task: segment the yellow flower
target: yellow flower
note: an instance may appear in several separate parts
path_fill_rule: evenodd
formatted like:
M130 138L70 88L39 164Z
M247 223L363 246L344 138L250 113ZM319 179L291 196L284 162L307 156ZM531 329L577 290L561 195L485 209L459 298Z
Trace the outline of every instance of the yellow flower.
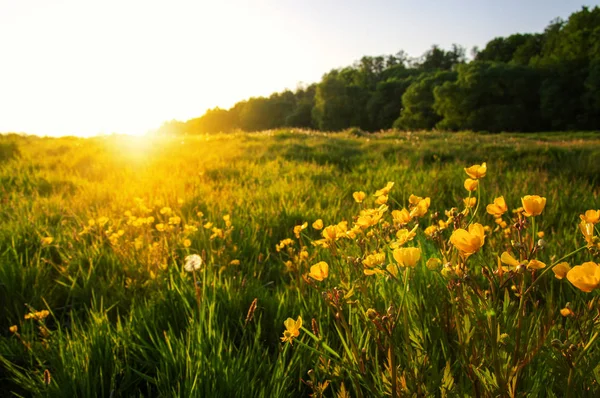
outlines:
M286 329L283 334L283 337L281 338L282 342L289 342L291 345L293 339L299 336L300 329L302 326L302 319L299 315L295 322L292 318L288 318L284 323Z
M353 197L356 202L361 204L366 197L366 193L362 191L357 191L353 193Z
M391 263L387 265L386 269L389 273L395 277L397 277L398 273L398 267L396 264L392 263Z
M506 271L514 269L520 266L525 264L527 262L520 262L507 252L506 251L502 253L501 258L500 257L501 262L509 266L510 267L503 267L504 271Z
M587 223L597 224L600 220L600 210L587 210L584 214L580 215L581 220Z
M41 239L42 246L43 245L49 245L53 242L54 238L50 236L48 236Z
M563 279L571 269L570 265L566 262L561 262L553 267L552 270L554 273L556 278L559 279Z
M416 206L419 202L423 200L423 198L415 195L413 194L411 194L409 198L409 203L414 206Z
M322 219L317 219L312 225L312 227L316 230L320 230L322 229L324 225Z
M12 325L14 326L9 327L9 331L14 334L15 332L16 334L18 330L18 326L16 325Z
M375 201L375 204L379 205L386 204L388 200L388 195L379 195Z
M537 195L526 195L521 199L525 213L523 214L528 217L540 215L544 209L546 202L546 197L541 197Z
M485 162L480 165L473 165L469 167L464 169L467 174L473 179L477 179L485 177L487 170L487 166Z
M426 267L430 270L435 270L439 268L441 266L442 262L440 259L436 258L429 258L426 263Z
M208 229L212 228L213 224L212 222L208 222L203 225L203 227L206 229Z
M185 239L183 242L184 247L187 248L191 246L191 240L189 239Z
M403 229L399 230L396 234L397 239L396 244L397 246L401 246L405 244L407 242L413 240L413 239L416 235L416 231L419 225L415 225L412 230Z
M424 199L422 199L411 209L410 214L411 217L420 217L424 216L427 212L429 208L430 204L430 198L428 197Z
M380 196L385 195L387 196L391 190L394 184L394 182L388 182L386 186L386 187L376 191L374 195L375 196Z
M172 217L169 217L169 224L174 225L179 225L181 221L181 218L176 216Z
M542 269L546 267L546 264L542 262L535 259L531 260L527 263L527 268L537 270Z
M381 274L384 272L377 267L384 264L386 257L384 253L375 253L367 256L362 262L364 269L363 271L365 275Z
M503 215L508 209L505 200L502 195L501 196L494 199L493 204L491 204L487 205L486 209L487 213L492 215L495 217L499 217Z
M573 267L567 274L567 279L577 288L585 292L590 292L595 289L600 285L600 266L594 262L586 262L581 265Z
M160 210L160 214L161 214L169 216L172 212L171 208L169 207L164 207Z
M393 253L394 259L401 265L405 267L415 267L420 258L421 254L421 249L414 247L410 247L404 248L395 249Z
M230 265L235 266L240 265L240 260L236 259L235 259L231 261L230 264Z
M479 182L480 181L468 178L464 181L464 187L466 190L471 192L476 190L478 188Z
M334 241L338 239L338 230L336 226L334 225L330 225L323 230L322 235L327 241Z
M573 311L571 309L564 307L566 308L561 309L560 312L560 313L563 317L572 316L574 315Z
M161 232L165 231L165 225L162 223L158 223L160 224L156 224L155 227L157 231Z
M323 261L322 261L312 266L311 265L309 276L314 279L318 281L322 281L328 277L329 273L329 267L327 263Z
M403 210L393 210L391 214L393 218L394 224L404 225L411 221L412 217L409 212L406 208L401 209Z
M294 227L294 230L293 230L296 237L297 238L298 238L299 240L301 231L307 228L308 224L309 223L305 222L301 225L298 225Z
M432 225L428 227L423 232L429 237L433 237L434 234L438 231L438 227L436 225Z
M473 254L481 248L485 241L485 233L484 228L480 223L476 223L469 225L468 230L462 229L458 229L453 232L450 239L451 243L460 251L467 256Z
M594 224L585 222L583 219L579 225L581 231L584 236L585 239L588 247L592 247L594 243Z
M26 320L31 319L35 319L39 321L41 321L47 317L50 314L48 310L43 310L41 311L31 312L25 315L24 318Z
M477 198L473 197L469 198L464 198L463 201L464 203L466 208L470 208L475 207L477 200Z

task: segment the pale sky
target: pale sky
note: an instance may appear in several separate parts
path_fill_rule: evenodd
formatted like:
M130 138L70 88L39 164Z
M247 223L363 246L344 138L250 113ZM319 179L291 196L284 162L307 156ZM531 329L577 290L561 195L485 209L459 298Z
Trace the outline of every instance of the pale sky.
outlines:
M115 132L139 135L172 119L185 120L202 115L206 109L216 106L228 108L238 101L253 96L267 95L288 88L294 90L299 82L316 83L328 70L349 65L363 56L392 54L403 48L412 56L419 56L435 43L447 49L453 42L469 48L475 45L482 47L492 38L517 33L540 32L556 17L566 18L584 5L597 6L599 1L545 0L396 0L255 0L189 1L181 0L0 0L0 132L24 132L43 135L90 135Z

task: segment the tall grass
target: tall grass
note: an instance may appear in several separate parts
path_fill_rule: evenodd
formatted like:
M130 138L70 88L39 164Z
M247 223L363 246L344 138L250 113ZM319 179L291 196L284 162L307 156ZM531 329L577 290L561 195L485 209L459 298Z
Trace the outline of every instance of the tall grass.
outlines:
M586 244L578 227L582 212L599 208L600 137L593 134L480 135L473 133L384 133L363 136L296 131L272 131L260 133L182 137L122 137L74 138L0 137L0 383L2 396L277 396L466 396L599 396L600 354L598 347L598 290L586 294L552 274L517 274L502 286L481 272L498 266L498 257L512 246L509 238L490 231L485 245L467 261L470 279L424 266L429 257L441 258L438 244L449 237L450 230L437 241L426 237L425 227L444 217L444 210L464 206L463 168L486 161L489 170L476 194L480 205L475 221L495 228L494 218L485 213L485 205L502 194L512 211L527 193L547 197L546 209L536 220L536 231L544 231L544 248L538 257L548 264ZM407 207L410 194L432 198L428 213L418 220L419 227L412 245L421 249L420 265L397 275L364 276L362 261L375 250L385 252L386 264L396 264L390 244L395 229L382 223L392 210ZM394 181L388 200L389 210L368 239L338 242L336 247L319 248L311 244L324 236L310 225L319 218L327 226L347 221L350 229L361 211L373 206L373 192ZM206 265L196 276L201 295L199 305L192 276L182 268L188 254L200 254ZM281 342L284 320L301 315L304 327L291 344ZM329 278L319 282L306 275L319 260L330 264ZM568 258L571 265L600 260L596 252L585 249ZM521 288L539 277L532 291L523 301ZM354 202L354 191L366 191L365 205ZM276 250L285 237L293 239L287 248ZM576 316L560 316L567 303ZM258 305L249 318L248 310L255 298ZM294 226L309 224L295 237ZM48 309L48 316L25 316ZM529 218L526 233L534 234Z

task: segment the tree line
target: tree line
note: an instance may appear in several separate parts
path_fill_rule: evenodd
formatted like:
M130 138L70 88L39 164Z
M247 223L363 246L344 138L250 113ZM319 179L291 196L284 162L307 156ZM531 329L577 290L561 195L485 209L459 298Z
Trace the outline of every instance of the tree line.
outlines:
M435 45L417 59L410 58L403 51L387 56L365 56L351 66L332 70L324 75L320 82L264 97L254 97L237 103L230 109L211 108L203 116L183 122L175 121L167 122L158 131L162 133L183 134L229 132L234 130L257 131L283 127L294 127L333 131L354 127L367 131L395 128L406 130L424 129L469 130L496 132L505 131L589 130L600 128L600 7L584 8L565 19L554 19L542 33L514 35L492 39L483 49L472 48L472 61L467 61L465 48L455 44L448 51Z

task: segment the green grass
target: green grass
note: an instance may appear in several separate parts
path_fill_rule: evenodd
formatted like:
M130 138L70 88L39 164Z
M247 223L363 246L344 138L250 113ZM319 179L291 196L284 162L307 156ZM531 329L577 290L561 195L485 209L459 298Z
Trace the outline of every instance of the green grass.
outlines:
M535 220L547 243L539 258L549 263L585 244L578 227L580 213L600 207L600 135L589 133L509 134L386 133L361 136L300 131L272 131L260 133L167 138L98 137L89 139L1 136L0 145L0 396L235 396L274 397L320 395L308 384L331 381L324 396L339 396L345 389L353 396L395 395L430 396L490 396L509 392L502 378L511 369L518 332L535 353L513 382L518 396L599 396L600 351L592 333L598 330L598 290L586 294L546 273L521 307L509 284L501 287L483 278L481 269L496 264L496 259L511 243L490 235L484 248L469 260L474 268L463 288L450 287L455 281L425 267L425 259L441 256L437 246L421 232L431 223L430 214L462 206L464 167L487 161L488 173L481 183L478 222L494 227L493 218L485 213L485 205L501 194L513 210L527 193L547 197L546 210ZM393 263L383 227L364 246L341 242L337 252L313 247L309 242L322 237L310 225L320 217L326 226L345 220L351 225L361 208L352 198L352 192L362 190L370 196L389 181L395 181L389 200L390 211L407 206L410 194L431 197L431 207L411 245L421 247L423 261L405 278L363 277L361 261L367 252L381 247ZM294 256L304 243L310 256L301 272L286 272L287 253L274 248L283 238L294 238L293 227L307 221L309 226L295 242ZM198 276L202 297L198 308L192 277L182 269L186 254L201 253L207 265ZM383 316L391 306L398 323L388 337L364 316L369 307ZM332 276L323 282L308 284L300 276L316 261L328 261ZM280 342L286 318L302 316L305 328L292 346ZM600 260L597 253L583 250L567 260L573 265ZM336 288L350 295L336 307L322 295ZM477 297L472 285L499 289L490 301ZM182 219L171 231L160 232L154 227L176 215ZM32 309L51 311L44 321L23 319ZM578 318L562 318L557 311L570 302ZM318 324L321 341L310 339L311 318ZM508 333L494 350L485 339L495 336ZM139 218L154 217L148 225L136 226L128 212ZM248 308L256 297L258 304L252 320L246 323ZM394 354L397 376L389 369L389 346ZM566 357L584 352L578 359L572 372ZM50 385L44 385L44 370L53 376ZM527 313L517 330L515 326L521 310ZM173 210L170 216L159 211L168 206ZM232 229L222 218L231 215ZM44 237L53 237L51 244L41 242ZM8 331L17 324L18 334ZM339 355L339 361L323 344Z

